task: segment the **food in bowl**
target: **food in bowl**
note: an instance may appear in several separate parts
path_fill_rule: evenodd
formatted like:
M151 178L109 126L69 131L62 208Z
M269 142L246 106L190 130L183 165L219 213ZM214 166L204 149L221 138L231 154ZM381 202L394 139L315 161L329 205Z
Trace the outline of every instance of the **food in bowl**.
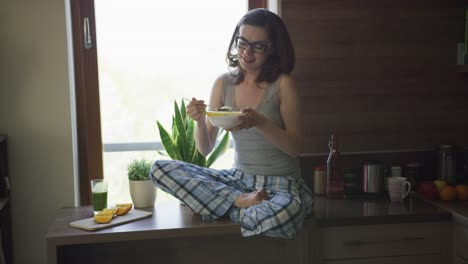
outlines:
M223 111L206 111L207 115L209 119L213 126L221 128L225 128L228 129L236 126L241 124L242 122L239 118L239 117L242 113L239 111L229 111L231 112Z
M215 109L218 111L225 112L232 112L232 108L228 106L223 106L220 108Z

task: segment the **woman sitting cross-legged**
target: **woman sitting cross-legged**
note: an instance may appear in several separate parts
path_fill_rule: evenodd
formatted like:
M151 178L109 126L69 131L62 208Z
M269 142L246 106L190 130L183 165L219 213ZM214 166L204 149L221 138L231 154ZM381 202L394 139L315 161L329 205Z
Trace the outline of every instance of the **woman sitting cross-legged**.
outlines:
M227 53L227 59L231 70L217 78L212 89L209 105L216 107L229 106L234 110L242 112L240 125L230 129L234 142L235 158L233 168L221 170L202 167L176 160L160 160L153 163L151 177L155 185L179 199L205 220L215 219L226 215L240 224L242 236L264 235L274 237L292 238L302 226L305 217L311 212L312 196L301 177L297 158L300 153L303 139L301 106L296 85L290 74L294 68L295 60L294 49L284 23L279 16L265 9L255 9L244 15L234 30ZM204 101L193 98L187 106L187 114L196 121L195 141L200 154L207 155L212 151L219 129L211 124L206 117L206 105Z

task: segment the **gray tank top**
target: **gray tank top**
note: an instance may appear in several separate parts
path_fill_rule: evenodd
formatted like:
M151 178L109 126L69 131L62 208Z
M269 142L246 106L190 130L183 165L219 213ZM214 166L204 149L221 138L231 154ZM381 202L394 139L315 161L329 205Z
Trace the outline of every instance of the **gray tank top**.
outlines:
M230 132L233 138L235 154L233 167L245 173L255 175L292 177L299 178L300 172L297 158L293 158L288 155L272 144L254 128ZM277 80L269 86L256 110L278 126L284 129L284 123L280 113L279 100L277 93L279 86L279 81ZM240 110L235 103L235 88L231 81L228 72L224 77L224 92L223 105L232 107L235 112Z

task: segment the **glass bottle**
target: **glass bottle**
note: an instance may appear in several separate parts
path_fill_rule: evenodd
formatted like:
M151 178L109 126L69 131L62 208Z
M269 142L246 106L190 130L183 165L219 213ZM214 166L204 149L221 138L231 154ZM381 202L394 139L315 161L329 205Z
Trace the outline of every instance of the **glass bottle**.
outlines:
M327 180L326 173L326 166L324 165L319 165L321 166L316 166L314 170L314 194L317 195L325 195L326 193L326 185Z
M344 178L343 173L340 166L340 162L339 141L337 135L332 131L330 133L329 146L330 152L327 161L327 186L326 190L327 194L327 198L332 199L340 199L344 198Z

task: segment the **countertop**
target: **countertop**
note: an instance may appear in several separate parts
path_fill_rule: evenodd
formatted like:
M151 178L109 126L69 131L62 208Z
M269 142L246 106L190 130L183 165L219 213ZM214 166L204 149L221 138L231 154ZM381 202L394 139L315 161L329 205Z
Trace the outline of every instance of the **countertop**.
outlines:
M413 197L422 200L427 203L449 212L450 212L452 216L452 220L456 223L462 224L468 226L468 201L462 201L456 200L452 201L430 200L425 200L419 195L415 193L414 192Z
M199 239L206 242L215 237L232 237L238 243L257 240L242 240L239 224L224 218L213 221L202 221L199 215L193 214L191 210L176 200L169 202L162 202L157 199L155 207L139 208L153 213L151 217L97 231L87 231L70 227L69 223L78 220L91 217L93 213L91 206L63 208L58 211L46 234L48 258L49 263L55 263L67 254L74 254L72 249L82 250L84 248L90 249L97 243L105 248L109 243L118 242L114 245L124 245L121 243L135 243L139 245L148 240L156 240L163 244L168 243L169 247L174 243L178 244L189 240L196 244ZM315 197L313 213L304 223L304 230L313 230L317 227L324 228L338 226L393 224L428 222L449 222L456 217L460 223L468 223L468 202L457 202L425 201L415 197L410 197L401 203L393 203L386 199L357 199L329 200L323 197ZM287 248L300 248L305 239L302 231L297 239L288 244ZM287 240L269 238L258 243L273 243L284 246L283 242ZM254 239L265 239L261 236ZM295 256L299 255L290 253Z
M58 211L54 220L50 226L46 237L48 243L58 245L92 243L146 239L163 238L190 237L204 235L240 234L240 228L238 224L231 221L227 218L220 219L213 221L202 221L200 216L193 214L188 207L181 205L179 201L161 202L157 199L155 207L137 208L141 210L151 211L153 214L151 217L128 223L96 231L87 231L70 227L68 223L93 216L92 206L88 206L63 208Z
M314 202L314 208L313 217L317 225L323 227L332 226L355 225L390 224L422 222L450 221L452 217L452 213L446 209L427 202L416 197L409 197L403 202L392 202L387 198L367 198L334 200L330 200L324 197L316 196Z
M49 229L47 240L56 244L81 243L113 241L122 239L129 240L145 238L184 237L229 234L240 234L240 228L238 224L224 218L213 221L202 221L200 216L192 213L190 209L176 201L162 204L157 201L155 207L143 209L154 212L152 217L129 223L93 232L76 229L69 226L70 222L86 218L92 216L92 210L90 206L60 209ZM331 226L356 225L389 224L443 221L450 221L452 217L452 211L445 207L413 197L407 199L401 203L394 203L386 199L357 199L329 200L323 197L315 197L313 213L305 222L305 226L312 224L324 227ZM468 207L466 203L462 205L449 207L456 211L461 218L468 222ZM457 212L463 208L465 212Z

